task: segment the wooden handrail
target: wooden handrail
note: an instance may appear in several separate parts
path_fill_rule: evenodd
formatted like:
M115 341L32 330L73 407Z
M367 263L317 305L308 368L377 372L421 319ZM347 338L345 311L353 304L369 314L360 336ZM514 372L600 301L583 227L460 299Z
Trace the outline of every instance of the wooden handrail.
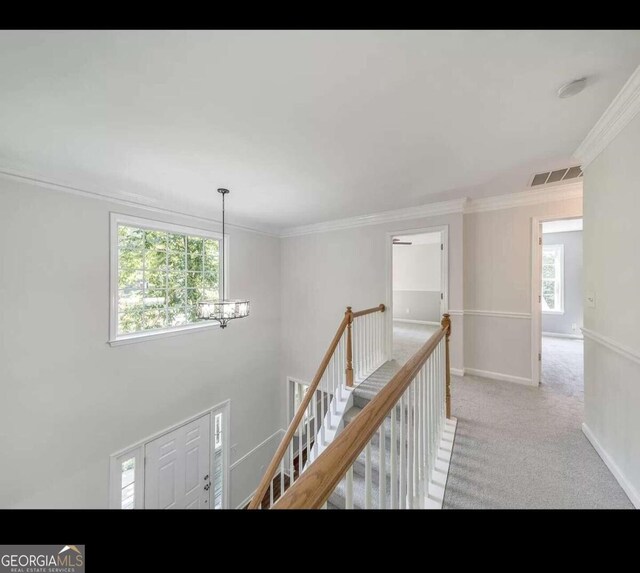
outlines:
M345 314L319 366L313 379L303 397L300 405L286 431L265 473L262 478L247 509L257 509L261 505L263 497L267 491L282 459L314 395L328 365L347 326L351 324L354 315L359 313L351 312L351 307L347 307ZM384 310L384 304L377 307L358 312L366 314ZM300 473L302 470L302 455L299 461Z
M272 509L318 509L326 502L342 478L364 449L392 409L397 403L442 339L450 335L450 322L449 315L445 314L440 328L409 360L342 432L338 436L274 505Z
M380 304L379 306L355 312L352 313L352 317L353 319L366 315L377 312L384 312L386 308L384 304Z

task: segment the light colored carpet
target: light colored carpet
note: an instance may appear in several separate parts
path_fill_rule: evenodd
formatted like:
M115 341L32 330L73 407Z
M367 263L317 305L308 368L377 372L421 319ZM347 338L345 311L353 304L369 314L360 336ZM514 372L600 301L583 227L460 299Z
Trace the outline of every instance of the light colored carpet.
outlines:
M530 387L471 376L452 377L452 408L458 424L444 503L444 508L629 508L633 507L616 480L581 431L583 416L582 379L582 341L544 337L543 346L543 384L539 387ZM394 323L394 357L401 365L428 339L436 327L403 323Z
M573 396L582 401L584 400L584 375L583 340L560 338L544 336L542 340L542 366L541 385L567 396Z
M454 376L452 380L452 409L458 423L444 503L445 508L631 508L632 505L615 479L581 431L583 404L577 397L564 395L553 387L531 387L468 376L462 378Z
M439 327L435 326L400 322L394 321L393 328L393 357L401 366L405 364L410 357L429 339L431 335L437 331Z

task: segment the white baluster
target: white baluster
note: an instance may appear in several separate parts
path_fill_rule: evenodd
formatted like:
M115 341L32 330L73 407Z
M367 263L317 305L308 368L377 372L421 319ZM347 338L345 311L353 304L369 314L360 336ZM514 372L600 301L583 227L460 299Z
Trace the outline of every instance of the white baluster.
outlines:
M309 459L310 450L311 434L311 415L312 417L311 401L307 406L305 412L306 416L306 444L307 462ZM310 392L310 389L308 387L307 392Z
M398 485L397 481L398 477L397 456L397 444L396 421L396 413L397 405L394 405L391 414L391 428L390 435L391 441L390 445L391 449L390 455L391 475L391 509L398 509L397 493L398 495Z
M326 444L325 429L324 418L325 420L325 400L326 392L328 385L327 381L329 374L333 369L328 369L323 375L321 379L320 386L320 420L316 423L320 425L320 431L319 440L322 445ZM331 361L333 362L335 358L335 354Z
M372 480L371 473L372 475L371 460L371 445L369 441L365 448L365 509L370 509L372 500Z
M422 437L420 429L422 424L421 395L420 370L412 383L415 385L416 399L416 445L417 445L415 458L416 476L415 488L416 490L416 502L418 508L422 508L421 494L423 477L422 456L422 449L423 445L422 441Z
M379 509L386 509L386 478L387 474L386 467L386 447L385 424L384 419L379 429Z
M413 478L414 474L413 467L413 448L414 450L413 438L414 414L412 384L410 384L407 390L408 397L407 418L407 434L408 438L407 453L407 494L408 508L411 509L414 507L413 486Z
M288 448L289 454L289 488L295 482L294 475L294 450L293 437L291 441Z
M400 404L400 451L399 474L399 508L403 510L406 506L406 452L406 436L405 423L406 419L405 412L405 392L401 397L399 402Z
M346 475L345 494L345 509L353 509L353 465L348 470Z
M273 507L274 501L273 482L274 480L272 479L269 486L269 501L270 499L269 508Z
M281 459L280 464L280 487L279 496L277 497L282 497L282 496L284 492L284 459Z

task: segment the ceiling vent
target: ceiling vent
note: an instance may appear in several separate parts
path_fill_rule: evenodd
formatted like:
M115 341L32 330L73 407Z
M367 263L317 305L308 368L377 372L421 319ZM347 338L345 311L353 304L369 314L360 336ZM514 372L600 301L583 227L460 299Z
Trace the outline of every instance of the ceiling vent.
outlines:
M541 173L534 175L530 186L533 187L551 183L556 183L561 181L565 181L578 178L584 176L580 166L576 166L574 167L566 168L549 172Z

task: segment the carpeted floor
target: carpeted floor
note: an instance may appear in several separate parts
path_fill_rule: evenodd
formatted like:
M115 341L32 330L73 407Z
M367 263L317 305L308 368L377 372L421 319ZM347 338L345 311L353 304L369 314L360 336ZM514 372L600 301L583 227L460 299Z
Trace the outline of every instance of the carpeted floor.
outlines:
M542 340L542 364L541 385L567 396L573 396L582 401L584 400L584 375L583 352L583 339L572 339L544 336Z
M432 334L438 330L437 326L408 323L394 321L393 332L393 358L399 362L401 366L427 341Z
M561 357L554 339L550 345L545 339L545 350L551 351L543 364L543 378L547 381L539 387L530 387L471 376L452 377L452 406L458 425L444 501L444 508L633 508L619 485L581 431L583 416L581 373L571 367L572 362L581 361L577 347L565 361ZM404 362L433 332L432 327L402 323L394 323L394 358Z

